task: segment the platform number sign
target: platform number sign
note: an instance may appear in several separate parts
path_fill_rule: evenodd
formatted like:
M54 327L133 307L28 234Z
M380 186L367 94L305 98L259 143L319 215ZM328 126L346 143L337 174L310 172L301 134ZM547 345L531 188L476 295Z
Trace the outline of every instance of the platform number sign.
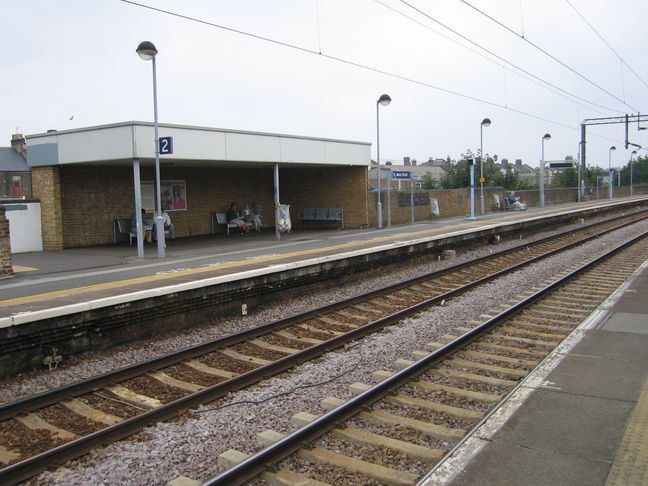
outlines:
M159 154L173 154L173 137L160 137L159 140Z

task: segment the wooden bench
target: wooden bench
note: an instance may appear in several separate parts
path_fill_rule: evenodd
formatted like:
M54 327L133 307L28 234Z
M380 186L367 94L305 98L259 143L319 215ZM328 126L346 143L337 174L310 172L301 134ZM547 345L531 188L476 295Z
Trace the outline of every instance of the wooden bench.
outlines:
M227 222L226 213L215 212L211 212L211 235L215 234L217 226L224 226L227 235L229 236L230 232L230 229L235 229L240 227L236 224Z
M340 229L344 228L343 208L304 208L299 215L299 219L303 221L339 221L341 225Z

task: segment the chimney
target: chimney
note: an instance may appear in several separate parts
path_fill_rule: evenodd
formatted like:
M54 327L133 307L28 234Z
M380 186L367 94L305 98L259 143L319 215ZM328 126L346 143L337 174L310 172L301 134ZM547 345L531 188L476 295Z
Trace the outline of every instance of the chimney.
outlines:
M405 166L409 166L410 164L410 157L406 156L403 158L404 164Z
M13 134L11 140L11 147L17 152L23 156L26 156L26 141L23 134Z

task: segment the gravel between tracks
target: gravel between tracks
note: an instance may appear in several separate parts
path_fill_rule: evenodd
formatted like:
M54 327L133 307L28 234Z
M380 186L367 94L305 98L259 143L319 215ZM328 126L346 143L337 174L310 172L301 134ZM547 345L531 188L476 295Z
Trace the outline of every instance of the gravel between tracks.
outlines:
M221 472L215 458L230 447L251 453L261 448L254 435L268 428L287 433L296 429L289 420L298 410L322 415L318 402L329 395L349 399L348 384L355 382L375 383L370 373L377 369L395 370L393 360L409 356L410 351L420 349L422 343L434 340L486 312L489 308L514 297L522 291L540 283L575 263L610 248L616 242L642 231L648 231L648 223L643 222L598 239L582 247L543 261L448 302L443 306L433 308L347 348L298 367L294 372L284 374L191 412L180 420L158 424L143 431L134 437L92 452L55 471L43 473L26 483L33 485L163 485L181 474L203 481ZM399 271L267 307L248 316L202 326L158 340L144 341L117 348L109 353L94 353L70 360L62 369L49 373L27 373L0 384L0 400L9 401L73 381L247 328L341 298L347 297L497 250L516 245L517 241L463 254L451 262L436 262L404 268ZM300 390L260 404L238 404L217 410L216 407L243 401L260 401L290 391L296 386L324 381L348 369L340 379L328 384Z

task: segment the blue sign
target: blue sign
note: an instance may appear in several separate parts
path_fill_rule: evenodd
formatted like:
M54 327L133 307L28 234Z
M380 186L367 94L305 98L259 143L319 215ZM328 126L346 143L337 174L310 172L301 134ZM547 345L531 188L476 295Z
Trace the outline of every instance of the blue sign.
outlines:
M173 137L160 137L159 140L159 154L173 154Z
M411 180L411 172L409 171L392 171L391 174L391 178L397 180Z

